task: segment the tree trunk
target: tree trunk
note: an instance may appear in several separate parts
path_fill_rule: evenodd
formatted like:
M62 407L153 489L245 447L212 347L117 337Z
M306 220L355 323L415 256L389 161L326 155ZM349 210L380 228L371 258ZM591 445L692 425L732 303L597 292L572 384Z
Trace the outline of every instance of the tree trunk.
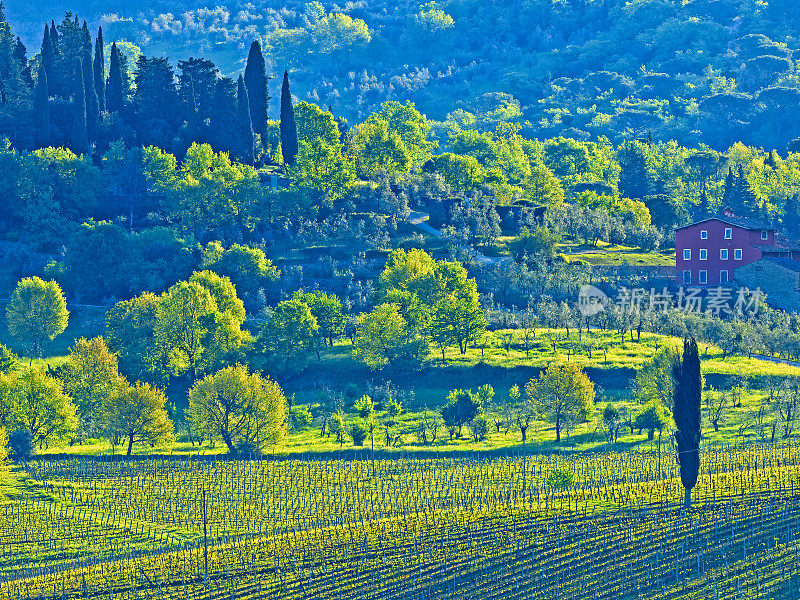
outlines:
M129 436L127 451L126 457L127 456L131 456L134 436L132 432Z
M561 431L560 423L557 419L556 424L556 443L560 443Z
M684 508L688 509L689 508L691 507L691 489L687 488L685 490L684 504Z

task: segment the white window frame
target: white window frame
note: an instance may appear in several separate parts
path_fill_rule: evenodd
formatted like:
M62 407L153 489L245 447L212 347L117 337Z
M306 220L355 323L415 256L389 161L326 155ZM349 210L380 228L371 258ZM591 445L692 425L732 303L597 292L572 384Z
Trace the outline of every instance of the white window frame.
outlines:
M742 249L734 249L734 260L742 260L742 258L743 254Z
M691 260L691 249L684 249L683 252L683 260Z
M700 239L702 239L704 240L708 238L708 234L707 230L701 230L700 235Z
M720 273L720 284L725 284L729 282L728 274L728 270L721 270ZM724 275L724 281L723 278L723 273Z
M732 228L725 228L724 233L724 239L732 239Z
M707 260L708 256L708 252L707 249L700 249L699 254L699 259L702 260Z
M761 233L761 240L768 240L768 232L765 230L764 229Z
M701 284L707 284L708 282L707 270L699 270L698 279L698 283Z
M728 260L728 249L720 249L720 260Z

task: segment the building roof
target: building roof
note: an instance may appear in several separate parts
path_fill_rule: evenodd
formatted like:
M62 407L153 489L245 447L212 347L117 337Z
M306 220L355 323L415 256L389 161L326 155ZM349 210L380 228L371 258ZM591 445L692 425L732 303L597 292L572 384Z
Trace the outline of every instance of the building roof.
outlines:
M800 273L800 262L790 258L778 257L767 257L762 260L767 260L791 271Z
M728 216L723 215L719 216L713 216L693 222L687 225L674 228L679 230L698 225L705 222L716 220L737 227L750 230L770 230L774 231L776 228L762 222L737 216Z

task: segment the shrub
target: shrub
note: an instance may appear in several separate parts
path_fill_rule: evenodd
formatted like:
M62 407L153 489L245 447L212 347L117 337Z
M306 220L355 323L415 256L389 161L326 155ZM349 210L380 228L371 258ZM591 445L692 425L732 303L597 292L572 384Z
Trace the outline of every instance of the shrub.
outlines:
M11 433L8 438L8 446L12 459L19 462L26 462L31 458L34 448L31 434L28 429L18 429Z
M365 425L360 421L356 421L351 424L349 432L355 446L363 446L364 442L368 435L368 431Z
M306 407L298 406L292 410L292 419L294 428L298 430L306 429L313 422L313 417Z
M547 485L548 485L555 490L568 489L574 484L574 474L570 471L566 469L557 468L551 471L546 480Z
M485 440L488 433L488 421L485 415L481 413L472 420L470 424L470 428L473 436L476 442Z

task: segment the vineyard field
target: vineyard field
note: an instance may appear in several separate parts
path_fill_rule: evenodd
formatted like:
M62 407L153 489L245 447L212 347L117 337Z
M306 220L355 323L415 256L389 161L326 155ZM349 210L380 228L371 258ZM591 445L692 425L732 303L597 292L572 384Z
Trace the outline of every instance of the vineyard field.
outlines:
M735 447L705 446L692 509L681 508L683 492L673 451L551 455L495 454L402 455L378 459L366 454L340 460L306 457L248 461L239 460L42 458L28 464L25 489L0 507L0 598L289 598L415 598L800 598L800 443L789 442Z

